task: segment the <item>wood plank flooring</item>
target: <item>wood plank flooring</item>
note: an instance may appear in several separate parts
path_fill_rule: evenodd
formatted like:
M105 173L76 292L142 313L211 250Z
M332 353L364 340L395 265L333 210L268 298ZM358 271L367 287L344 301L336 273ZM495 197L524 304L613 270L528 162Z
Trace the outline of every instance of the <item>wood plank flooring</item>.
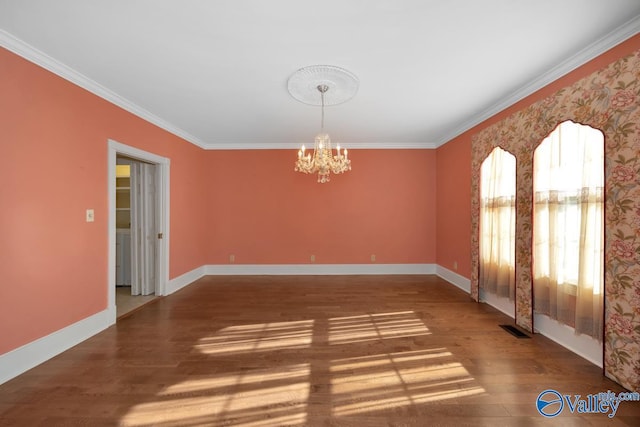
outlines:
M572 414L565 408L557 418L545 419L536 411L535 400L544 389L585 396L609 390L620 393L623 389L603 376L600 369L540 335L518 340L497 325L511 322L508 317L486 305L472 302L466 293L434 276L238 276L234 277L207 277L168 297L158 299L119 321L116 325L0 387L0 426L56 426L60 425L123 426L500 426L536 425L601 426L640 426L640 402L622 402L614 419L602 414Z
M157 298L158 298L155 294L149 295L131 295L131 287L126 287L116 287L115 298L116 296L116 317L119 318L129 314Z

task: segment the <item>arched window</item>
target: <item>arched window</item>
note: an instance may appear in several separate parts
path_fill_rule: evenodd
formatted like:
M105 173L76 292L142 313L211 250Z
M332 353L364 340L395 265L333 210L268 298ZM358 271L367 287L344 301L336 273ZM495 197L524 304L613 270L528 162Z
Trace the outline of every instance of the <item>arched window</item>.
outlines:
M541 144L534 153L533 271L534 281L534 307L536 311L575 328L576 334L585 334L601 340L603 324L603 266L604 138L601 132L590 127L567 121L560 124Z
M516 161L515 156L497 146L481 165L481 175L480 238L480 258L479 285L486 292L502 297L507 297L513 300L515 296L515 205L516 183Z

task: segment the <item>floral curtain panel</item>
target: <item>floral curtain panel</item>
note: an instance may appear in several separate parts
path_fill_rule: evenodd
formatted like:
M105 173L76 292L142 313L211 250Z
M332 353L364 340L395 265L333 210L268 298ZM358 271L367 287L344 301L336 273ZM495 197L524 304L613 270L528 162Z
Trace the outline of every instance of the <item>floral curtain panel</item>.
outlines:
M515 155L517 160L516 223L516 302L516 323L529 331L533 331L532 267L532 246L533 154L535 149L559 123L568 120L587 125L603 131L605 138L605 316L604 356L605 375L631 390L640 390L640 268L640 50L615 62L607 67L481 131L472 137L472 247L471 296L478 300L479 251L480 169L483 161L495 147L499 146Z

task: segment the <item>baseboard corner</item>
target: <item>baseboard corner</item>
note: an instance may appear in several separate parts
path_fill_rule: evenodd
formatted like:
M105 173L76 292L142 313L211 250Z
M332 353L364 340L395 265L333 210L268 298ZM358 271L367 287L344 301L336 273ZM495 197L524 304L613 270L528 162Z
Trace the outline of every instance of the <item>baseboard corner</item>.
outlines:
M470 293L471 289L470 279L467 278L440 265L436 265L435 274L441 278L449 282L467 293Z

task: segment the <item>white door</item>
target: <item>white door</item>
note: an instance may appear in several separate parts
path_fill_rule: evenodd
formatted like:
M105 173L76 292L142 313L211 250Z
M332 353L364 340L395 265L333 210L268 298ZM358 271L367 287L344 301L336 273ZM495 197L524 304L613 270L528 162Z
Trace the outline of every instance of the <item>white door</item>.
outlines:
M132 162L131 169L131 248L132 260L131 267L132 295L149 295L156 293L156 261L157 257L156 248L157 237L156 214L156 165L139 162Z

